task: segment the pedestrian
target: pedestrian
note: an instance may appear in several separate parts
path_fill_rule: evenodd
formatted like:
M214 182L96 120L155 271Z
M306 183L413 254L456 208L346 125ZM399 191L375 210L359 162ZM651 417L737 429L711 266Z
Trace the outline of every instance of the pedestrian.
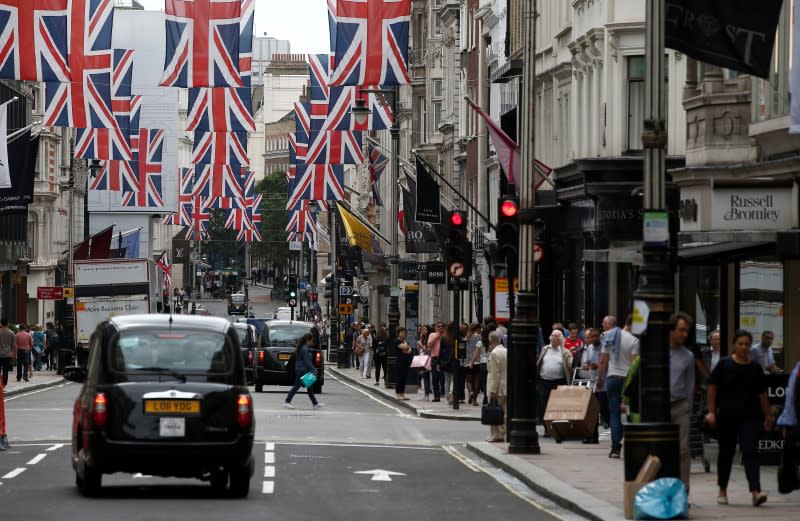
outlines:
M476 322L470 326L470 334L467 341L466 350L466 364L464 368L466 375L466 384L468 392L468 403L477 406L477 399L481 390L481 372L479 366L479 361L483 345L481 339L481 324Z
M579 337L579 327L577 323L570 323L568 327L568 336L565 340L565 348L571 351L575 359L580 360L580 354L578 351L582 350L584 343Z
M428 356L430 361L430 352L427 343L431 328L426 324L421 324L419 328L417 344L417 353L420 355L424 355ZM424 389L424 396L419 398L419 400L426 401L430 401L430 395L432 391L431 386L431 371L422 367L420 370L420 376Z
M596 383L598 379L599 366L600 356L602 349L600 342L600 333L598 329L594 328L589 328L584 331L585 342L582 352L582 356L578 373L578 377L585 380ZM597 391L596 385L592 385L592 390L600 406L599 416L608 424L608 404L606 392L602 391ZM584 444L599 444L599 426L600 422L597 421L593 435L583 440Z
M20 324L18 333L14 336L13 356L17 361L17 378L18 383L20 380L29 381L29 376L31 360L31 351L33 347L33 340L30 334L26 330L25 324Z
M706 417L707 424L718 432L719 447L717 469L719 490L717 504L728 504L727 491L737 440L754 506L758 506L767 501L767 495L761 491L759 459L757 448L761 426L768 432L772 431L775 419L768 401L766 380L762 367L751 358L752 335L748 331L739 329L735 332L733 338L732 355L721 359L712 373L707 392L708 413Z
M754 361L760 365L765 374L775 374L783 372L776 364L772 347L775 335L772 331L766 330L761 333L761 341L752 346L750 356Z
M670 387L670 402L671 422L679 425L680 468L681 478L688 493L690 489L690 476L691 456L689 448L689 439L690 419L695 386L695 355L685 346L692 324L692 320L687 313L677 312L670 317L669 321Z
M444 323L440 321L435 324L433 332L429 334L427 342L428 349L431 357L431 371L432 389L434 397L433 402L441 402L441 397L444 393L444 372L439 362L442 336L444 332Z
M709 334L709 349L707 363L709 371L713 373L713 371L719 362L721 354L721 333L718 328Z
M361 369L361 376L365 379L371 379L371 374L370 355L373 345L373 340L368 327L364 327L361 331L361 333L356 339L356 355L358 356Z
M354 354L353 350L354 338L357 333L357 323L352 323L347 329L345 333L344 339L344 343L345 355L347 359L346 362L348 368L354 367L355 363L352 358Z
M376 334L375 343L374 364L375 370L376 386L380 384L381 370L383 368L384 378L386 377L389 338L388 331L385 326L381 325Z
M632 362L639 355L639 341L633 334L618 327L615 316L609 316L604 317L602 324L604 332L602 339L603 349L601 354L597 381L596 386L596 391L607 391L609 414L609 422L611 430L611 450L608 458L619 459L621 454L623 432L621 417L622 392L623 386Z
M572 372L572 355L569 350L564 347L564 341L563 332L559 329L552 329L549 345L542 349L538 358L536 368L539 378L537 386L537 390L541 406L541 417L543 421L550 393L560 385L569 385ZM545 430L544 436L548 437L549 433Z
M8 374L12 367L12 361L14 357L14 350L13 346L15 337L13 332L9 329L7 318L3 317L0 320L0 375L2 379L2 384L4 387L8 385Z
M42 371L42 358L44 357L46 350L46 335L44 332L41 324L36 324L32 335L34 344L32 353L34 357L33 365L33 369L37 371Z
M441 393L446 396L448 404L452 404L454 397L453 388L454 390L453 373L453 347L459 338L459 326L456 322L450 321L444 328L444 333L440 341L439 360L439 366L443 375L444 387Z
M507 350L501 343L501 336L499 332L495 330L488 333L488 373L487 390L490 400L496 400L498 404L503 410L505 415L507 391ZM505 421L500 425L494 425L490 426L490 435L487 441L492 442L501 442L505 441Z
M396 381L395 385L396 395L396 399L404 401L410 400L405 395L405 388L412 357L412 349L407 340L407 332L406 328L401 326L397 328L397 338L393 340L392 345L396 354Z
M314 343L314 336L310 333L306 333L297 341L294 357L294 361L295 375L294 384L287 395L285 401L281 406L287 409L295 409L291 402L296 393L303 385L301 377L310 372L318 376L318 372L313 364L310 350ZM313 385L305 388L315 410L321 408L325 405L317 401L312 389Z

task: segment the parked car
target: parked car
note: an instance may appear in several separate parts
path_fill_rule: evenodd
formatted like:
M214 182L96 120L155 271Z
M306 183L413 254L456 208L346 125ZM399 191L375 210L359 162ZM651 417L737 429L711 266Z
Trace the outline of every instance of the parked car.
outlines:
M248 306L247 307L246 296L242 293L234 293L229 296L228 301L228 305L227 309L228 315L232 315L237 314L246 315Z
M245 322L239 321L243 319L238 319L233 324L239 337L243 362L245 371L247 385L252 385L254 380L253 375L253 371L255 355L255 351L257 346L258 334L255 327Z
M254 383L256 392L262 392L264 385L293 386L295 377L294 362L295 349L299 339L305 334L310 332L314 337L314 344L311 351L312 360L318 369L318 379L312 389L315 393L321 393L324 382L324 357L320 348L320 340L318 330L313 324L308 322L281 320L272 320L264 323L260 333L254 369Z
M278 307L275 311L273 315L273 319L278 320L292 320L292 308L287 306L281 306L283 307Z
M83 383L73 409L71 457L78 489L89 497L100 492L103 474L120 472L179 477L192 477L207 481L218 491L225 490L229 480L231 496L246 497L254 469L253 446L255 426L252 398L246 385L238 335L233 324L221 318L178 315L151 314L119 316L102 321L93 333L87 367L66 367L63 373L65 379Z
M195 307L194 315L207 316L211 316L211 314L208 310L206 306L203 304L196 304Z

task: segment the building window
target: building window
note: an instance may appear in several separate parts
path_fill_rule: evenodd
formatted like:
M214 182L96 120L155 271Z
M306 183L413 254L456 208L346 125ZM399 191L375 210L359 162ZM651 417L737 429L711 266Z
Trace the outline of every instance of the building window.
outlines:
M27 248L26 255L30 258L36 258L37 254L38 228L38 216L36 212L32 211L28 212L27 231L27 242L26 244Z
M434 79L432 82L432 127L433 131L437 131L439 126L442 121L443 99L443 79Z
M627 150L641 150L641 134L643 129L645 85L644 81L645 67L644 56L632 56L628 58L627 77L627 109L628 123Z
M432 12L432 34L435 36L441 36L441 13L438 9Z
M739 262L739 327L746 330L752 334L754 344L761 341L763 333L769 331L773 333L773 339L772 350L776 360L776 364L783 369L784 325L784 283L783 266L782 262L755 260Z

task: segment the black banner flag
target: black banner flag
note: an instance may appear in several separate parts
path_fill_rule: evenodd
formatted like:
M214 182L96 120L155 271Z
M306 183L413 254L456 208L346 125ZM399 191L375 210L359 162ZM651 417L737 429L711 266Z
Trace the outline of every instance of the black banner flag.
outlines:
M27 212L27 205L33 201L35 167L38 154L39 136L32 137L29 130L20 135L13 141L8 143L8 154L11 184L11 188L0 189L0 214L23 212Z
M417 222L421 222L439 224L441 221L440 195L439 186L428 169L426 164L417 156L416 161L417 189L416 192L416 211L412 216Z
M771 58L783 0L763 0L756 2L749 0L666 0L665 37L665 47L682 52L701 61L764 78L769 78Z

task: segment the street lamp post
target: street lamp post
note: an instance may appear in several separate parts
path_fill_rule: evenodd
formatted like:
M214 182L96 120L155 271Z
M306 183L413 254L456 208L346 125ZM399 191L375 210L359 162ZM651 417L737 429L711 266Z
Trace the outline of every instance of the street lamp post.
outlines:
M643 262L635 295L637 308L649 307L649 317L640 347L641 423L625 425L625 480L633 480L641 465L650 453L661 458L662 466L659 476L679 477L679 427L671 423L670 407L668 321L673 310L674 284L671 268L671 223L666 202L666 174L665 159L667 136L665 120L664 41L665 0L646 0L646 45L645 108L642 141L644 152L643 183L644 187Z
M390 180L391 197L389 197L390 235L390 296L388 312L389 339L395 339L400 318L398 281L399 277L399 245L398 226L393 221L397 215L400 193L398 189L400 160L399 155L399 136L400 132L398 110L399 87L395 86L392 90L366 89L360 89L360 93L374 93L390 97L390 101L393 118L393 122L390 132L392 144L392 164ZM386 388L395 388L395 369L397 354L390 342L387 354L386 383ZM353 117L362 124L371 111L365 106L363 100L359 99L356 106L352 110Z
M536 230L535 203L535 171L534 167L535 153L535 18L536 0L527 0L524 16L525 30L525 43L522 82L523 92L521 98L522 112L522 170L519 185L520 202L519 219L519 253L518 272L520 289L517 302L516 313L512 320L508 335L510 391L509 395L510 431L509 453L539 454L540 450L536 428L536 349L538 337L538 305L536 292L534 250ZM513 280L509 280L509 286L513 286Z
M67 186L69 190L68 209L68 251L67 264L65 276L65 286L72 288L73 284L74 246L74 210L75 176L74 139L70 138L70 153L69 176ZM73 357L75 353L74 322L74 313L73 298L66 299L64 308L63 327L63 341L62 348L73 350ZM63 371L64 367L59 363L58 370Z

